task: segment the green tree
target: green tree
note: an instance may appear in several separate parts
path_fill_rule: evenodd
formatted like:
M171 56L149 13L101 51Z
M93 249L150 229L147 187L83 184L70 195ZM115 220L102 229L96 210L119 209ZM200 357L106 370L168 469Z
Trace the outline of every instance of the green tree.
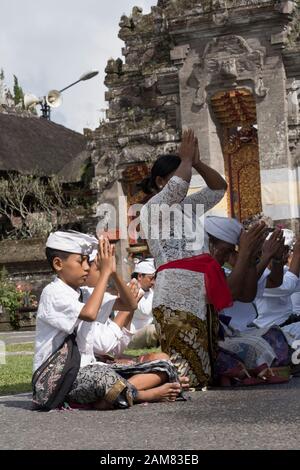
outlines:
M24 94L22 89L20 85L19 84L18 79L14 74L14 99L15 105L17 105L21 102L23 106L24 100Z
M5 76L3 68L1 68L0 75L0 80L4 80Z

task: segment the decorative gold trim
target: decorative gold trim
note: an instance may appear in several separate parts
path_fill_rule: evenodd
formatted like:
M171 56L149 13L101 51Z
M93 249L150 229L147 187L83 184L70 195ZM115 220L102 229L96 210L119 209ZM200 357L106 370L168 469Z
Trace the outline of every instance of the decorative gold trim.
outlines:
M148 246L146 245L141 245L143 246L138 246L134 247L132 246L128 248L127 249L128 253L141 253L148 252L149 250Z
M257 119L256 114L256 104L255 99L250 90L243 88L238 88L234 90L217 92L211 99L211 104L214 112L220 124L227 128L232 128L242 126L250 126L256 123Z
M120 380L119 381L115 383L112 387L107 393L104 398L107 402L112 403L114 403L122 391L126 388L126 384Z
M222 128L222 136L221 141L224 158L226 178L230 189L227 193L229 213L231 217L235 217L241 221L246 220L250 217L262 211L259 149L257 131L254 125L257 121L256 110L256 101L251 91L245 88L238 88L233 90L217 92L211 99L211 105L215 115Z

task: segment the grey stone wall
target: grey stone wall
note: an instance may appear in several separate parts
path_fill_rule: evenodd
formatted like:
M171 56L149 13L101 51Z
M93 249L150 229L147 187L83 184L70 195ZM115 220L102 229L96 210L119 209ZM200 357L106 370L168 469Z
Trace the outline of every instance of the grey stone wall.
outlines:
M153 6L150 14L144 15L140 8L135 7L130 15L121 17L119 37L125 42L122 52L125 59L109 60L106 69L107 100L109 104L106 121L91 136L89 146L95 168L94 187L98 189L98 203L104 202L107 197L117 202L116 181L122 181L123 169L129 164L141 162L153 162L159 153L171 151L177 148L183 127L192 127L198 135L202 159L224 174L224 165L217 124L210 108L209 100L214 92L239 87L246 87L254 94L256 102L261 170L294 168L300 158L300 130L297 107L289 105L290 88L298 99L300 92L294 82L300 74L299 33L299 2L288 1L246 0L199 1L191 0L160 0ZM285 203L294 206L298 205L295 187L290 188L290 181L285 181L287 196ZM298 217L296 209L291 212L290 219Z

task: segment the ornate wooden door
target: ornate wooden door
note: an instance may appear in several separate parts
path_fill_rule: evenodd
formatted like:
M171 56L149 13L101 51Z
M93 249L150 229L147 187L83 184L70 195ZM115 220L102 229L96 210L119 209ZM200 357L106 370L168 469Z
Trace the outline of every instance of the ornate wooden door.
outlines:
M262 212L260 171L258 141L256 128L250 128L242 129L229 138L225 138L223 149L224 154L226 175L229 186L228 199L229 201L230 215L242 221Z
M144 192L138 188L137 183L140 183L144 178L148 176L150 171L149 164L143 163L129 164L124 171L122 177L123 186L127 197L128 209L135 204L143 204L146 202L147 198ZM134 252L143 254L148 255L148 248L145 240L140 239L136 234L131 238L129 238L129 242L130 248ZM128 227L132 220L134 220L136 216L128 216ZM137 228L139 229L139 225Z
M225 164L226 177L229 185L228 198L228 205L230 215L242 221L262 212L260 171L258 138L255 126L257 120L256 113L256 103L253 95L249 89L243 88L239 88L233 90L217 92L211 99L211 103L212 109L219 124L222 134L221 138Z

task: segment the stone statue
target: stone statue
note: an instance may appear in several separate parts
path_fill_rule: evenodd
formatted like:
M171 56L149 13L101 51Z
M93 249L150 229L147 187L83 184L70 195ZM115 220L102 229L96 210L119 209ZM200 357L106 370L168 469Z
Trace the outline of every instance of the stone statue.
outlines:
M235 58L226 58L228 59L222 61L220 64L220 73L224 78L231 79L236 79L238 76L236 62Z
M296 80L294 79L287 88L288 108L288 113L289 123L294 124L299 124L300 118L300 111L299 107L300 101L300 80Z

